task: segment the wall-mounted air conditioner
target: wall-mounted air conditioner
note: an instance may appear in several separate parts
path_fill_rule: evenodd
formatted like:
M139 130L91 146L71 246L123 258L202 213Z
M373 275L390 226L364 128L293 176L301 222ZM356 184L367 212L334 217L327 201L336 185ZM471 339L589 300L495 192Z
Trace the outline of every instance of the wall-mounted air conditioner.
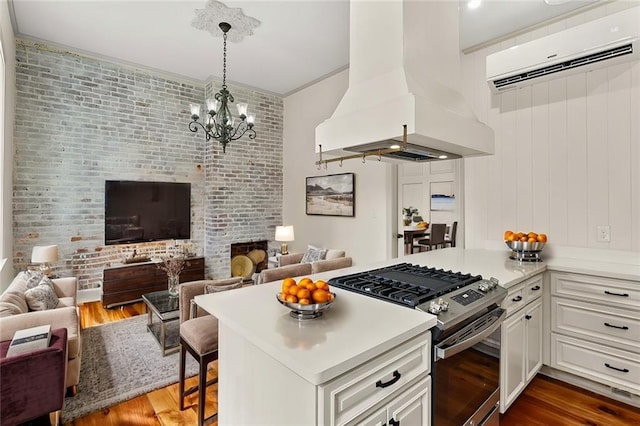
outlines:
M486 59L487 80L493 92L498 93L510 89L524 86L555 78L627 61L640 59L640 7L634 7L590 22L488 55Z

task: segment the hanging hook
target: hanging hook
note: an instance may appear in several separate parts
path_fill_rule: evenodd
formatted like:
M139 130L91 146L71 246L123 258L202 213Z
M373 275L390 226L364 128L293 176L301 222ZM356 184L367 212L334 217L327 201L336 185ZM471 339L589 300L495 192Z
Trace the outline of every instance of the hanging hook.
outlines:
M381 152L382 151L378 150L378 160L380 163L381 159Z
M326 160L324 163L324 169L327 170L328 168L328 163Z
M362 158L362 163L364 164L366 160L366 155L363 155Z
M343 165L343 159L340 159L339 163L339 167L342 167Z

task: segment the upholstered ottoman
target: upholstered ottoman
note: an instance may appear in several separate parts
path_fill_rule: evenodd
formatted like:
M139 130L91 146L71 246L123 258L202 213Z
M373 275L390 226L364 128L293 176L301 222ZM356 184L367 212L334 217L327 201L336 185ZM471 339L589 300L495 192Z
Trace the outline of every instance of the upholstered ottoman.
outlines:
M50 344L48 348L10 357L5 357L11 340L0 342L0 417L3 426L14 425L35 419L53 412L62 410L64 401L67 358L67 328L52 329Z

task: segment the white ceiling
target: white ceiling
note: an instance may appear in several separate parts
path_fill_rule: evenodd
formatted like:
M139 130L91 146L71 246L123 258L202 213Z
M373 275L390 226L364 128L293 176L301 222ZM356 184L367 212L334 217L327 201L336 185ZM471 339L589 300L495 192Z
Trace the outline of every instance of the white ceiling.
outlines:
M204 8L207 0L10 0L16 36L40 40L86 53L146 67L202 81L212 77L220 78L222 73L222 39L191 26L196 10ZM228 7L241 8L244 14L262 21L253 34L238 43L228 43L227 70L228 81L282 95L287 94L347 66L349 59L349 0L269 0L235 1L223 1ZM468 11L465 0L460 0L460 41L462 50L592 4L599 0L548 0L549 3L564 2L558 5L548 5L542 0L484 0L478 9Z

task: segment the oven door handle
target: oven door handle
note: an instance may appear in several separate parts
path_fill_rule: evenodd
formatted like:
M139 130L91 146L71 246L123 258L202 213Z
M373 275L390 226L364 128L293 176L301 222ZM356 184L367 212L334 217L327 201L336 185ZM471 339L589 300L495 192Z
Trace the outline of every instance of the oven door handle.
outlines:
M485 339L500 327L506 315L506 310L499 308L478 319L471 324L449 337L439 344L435 346L435 351L436 359L443 359L454 355L480 342ZM484 324L476 329L471 333L469 333L469 328L474 329L477 323ZM458 337L469 334L469 337L463 340L457 341ZM493 321L487 321L486 316L494 317ZM454 343L448 346L449 342Z

